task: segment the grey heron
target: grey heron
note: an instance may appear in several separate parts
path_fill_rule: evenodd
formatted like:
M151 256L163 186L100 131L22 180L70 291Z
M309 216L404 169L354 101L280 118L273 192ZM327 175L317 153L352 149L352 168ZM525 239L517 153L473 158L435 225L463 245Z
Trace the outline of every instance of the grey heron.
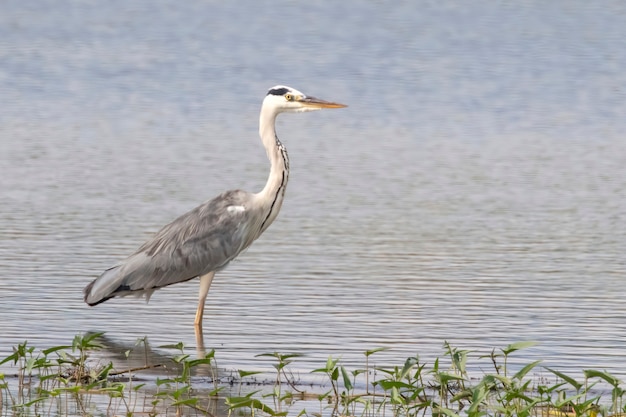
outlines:
M345 105L308 96L293 88L280 85L270 88L262 103L259 122L259 133L271 165L268 179L263 189L257 193L235 190L227 191L184 214L165 226L127 258L104 272L84 288L84 301L92 307L114 297L132 294L145 296L147 301L155 290L199 277L200 281L199 298L195 319L196 330L201 330L205 302L215 273L223 269L245 249L251 245L272 223L278 214L282 204L289 174L289 162L286 149L276 136L275 121L278 114L285 112L303 112L327 108L341 108Z

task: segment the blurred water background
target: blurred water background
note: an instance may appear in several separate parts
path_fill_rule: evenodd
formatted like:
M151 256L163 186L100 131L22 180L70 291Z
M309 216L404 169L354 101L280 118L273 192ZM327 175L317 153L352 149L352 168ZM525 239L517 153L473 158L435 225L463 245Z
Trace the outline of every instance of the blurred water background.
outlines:
M520 362L544 358L544 364L571 373L592 367L626 377L626 233L626 24L626 5L620 1L456 1L263 1L231 2L3 0L0 9L0 358L21 340L42 348L67 343L79 332L104 331L110 339L129 344L145 336L153 346L181 341L195 346L193 324L199 282L193 281L156 292L149 304L132 298L112 300L93 309L82 303L82 288L104 270L129 254L168 221L228 188L262 189L269 166L257 135L258 109L269 86L287 84L315 96L348 104L348 109L280 117L277 131L290 152L292 173L281 215L264 236L215 280L208 299L204 327L206 346L217 349L218 364L232 370L259 367L255 354L274 351L304 353L294 366L306 372L322 365L328 355L340 356L347 365L363 363L362 351L383 346L391 350L377 354L379 363L398 364L414 353L429 362L443 352L443 341L484 354L515 341L534 340L540 344L519 354Z

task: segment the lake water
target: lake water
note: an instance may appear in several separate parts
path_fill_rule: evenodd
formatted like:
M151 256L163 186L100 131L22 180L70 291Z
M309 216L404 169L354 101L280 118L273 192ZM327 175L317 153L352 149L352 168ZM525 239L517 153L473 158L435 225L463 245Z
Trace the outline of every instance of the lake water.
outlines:
M82 302L82 288L105 269L121 260L170 220L228 188L262 189L269 166L257 135L258 109L269 86L287 84L315 96L348 104L346 109L280 117L277 131L290 152L292 172L285 203L278 219L256 243L213 282L205 315L204 332L206 347L216 349L219 365L234 370L260 367L256 354L275 351L304 353L295 368L307 372L323 364L328 355L341 356L345 364L362 364L365 349L390 347L377 355L380 363L399 364L416 353L427 362L441 354L444 341L484 354L515 341L535 340L540 344L517 355L521 363L544 358L544 364L581 377L580 369L597 367L626 378L626 47L626 7L619 1L423 2L227 2L7 0L0 9L0 358L23 339L40 348L69 343L78 332L101 331L122 345L146 336L153 346L181 341L193 348L198 281L177 285L155 293L149 304L133 298L115 299L91 309Z

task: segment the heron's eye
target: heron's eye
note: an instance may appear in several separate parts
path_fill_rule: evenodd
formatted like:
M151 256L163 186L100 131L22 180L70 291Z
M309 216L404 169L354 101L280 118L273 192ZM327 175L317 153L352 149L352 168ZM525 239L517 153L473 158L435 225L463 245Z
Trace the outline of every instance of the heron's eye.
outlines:
M285 99L288 101L292 101L293 99L293 95L289 93L288 93L284 95Z

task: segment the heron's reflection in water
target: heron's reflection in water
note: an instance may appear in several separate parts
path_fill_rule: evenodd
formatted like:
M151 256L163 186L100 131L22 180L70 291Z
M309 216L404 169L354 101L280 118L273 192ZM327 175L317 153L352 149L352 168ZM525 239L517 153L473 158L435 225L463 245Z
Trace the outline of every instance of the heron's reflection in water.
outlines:
M163 394L169 390L175 391L185 384L190 384L189 394L194 400L193 405L189 410L195 412L199 411L210 416L228 416L228 410L223 397L229 395L228 390L221 390L225 386L232 385L232 373L217 369L212 350L208 355L203 350L197 349L198 359L192 354L188 354L182 343L153 347L145 336L134 341L122 341L101 333L91 332L86 337L95 336L92 341L98 348L92 355L104 363L111 361L112 367L108 374L109 381L131 382L138 388L141 383L141 389L136 395L144 397L143 403L162 409L165 414L172 404ZM225 395L221 397L216 396L218 385L220 393Z
M93 340L100 348L96 354L103 360L108 360L112 362L114 371L109 374L117 376L132 376L132 380L150 380L158 378L173 378L182 374L184 370L184 360L191 361L193 365L190 370L193 377L204 378L198 384L210 386L222 379L230 379L230 372L218 369L212 358L213 352L207 353L203 344L196 347L196 357L187 353L187 349L181 343L154 347L150 343L147 337L138 338L133 342L118 340L103 333L99 333ZM99 332L91 332L85 336L93 335ZM196 336L202 338L202 333Z

